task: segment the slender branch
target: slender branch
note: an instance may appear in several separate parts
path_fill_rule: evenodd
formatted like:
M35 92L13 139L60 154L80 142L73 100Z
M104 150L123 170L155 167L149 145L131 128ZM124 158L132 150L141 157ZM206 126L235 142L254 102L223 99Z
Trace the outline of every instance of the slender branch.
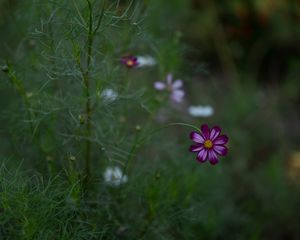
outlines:
M137 136L132 147L128 155L126 163L124 169L124 173L127 173L129 164L130 164L135 156L137 149L147 140L155 134L166 128L174 126L182 126L187 127L200 131L200 129L192 125L184 123L170 123L154 130L145 136L140 139L139 140Z
M32 110L31 109L31 105L26 94L26 93L25 89L21 80L17 78L17 77L11 66L8 66L7 74L10 79L11 79L12 83L16 90L19 94L23 100L28 114L29 119L30 127L31 132L34 133L34 128L32 123L34 118L34 114Z
M90 140L92 136L91 127L92 129L91 123L92 113L93 109L92 109L90 89L91 87L91 68L94 39L97 32L100 27L104 15L105 7L104 3L100 14L97 20L96 27L94 28L93 6L90 0L86 0L88 8L88 20L86 28L87 32L87 49L86 53L85 66L81 62L81 54L78 52L76 44L73 43L74 48L76 57L76 62L81 73L84 86L84 92L86 100L85 105L86 124L85 135L85 157L84 155L85 163L85 181L87 185L91 176L91 169L90 165L91 161L91 142ZM74 3L80 17L83 18L79 11L78 6Z
M86 105L85 104L86 120L86 134L87 138L91 138L91 112L90 91L90 67L92 56L91 57L92 52L93 40L93 19L92 6L90 0L86 0L88 5L89 13L88 33L87 40L87 51L86 66L86 70L83 74L83 78L85 87ZM85 168L86 178L87 182L90 179L91 175L90 169L91 149L91 143L88 139L86 142L85 157Z
M94 36L97 32L101 24L102 20L104 16L104 11L106 8L106 6L105 1L101 10L100 16L99 16L97 24L93 32L93 34Z
M85 25L85 21L83 17L80 12L75 0L73 0L73 3L76 9L77 13L80 18L83 24L84 23Z
M93 31L93 18L92 5L90 1L91 0L86 0L88 4L89 11L89 15L88 32L88 45L87 64L87 74L89 73L91 60L92 56L91 56L93 41L94 38L92 37L94 36Z
M34 128L34 122L37 116L36 111L34 111L32 103L28 98L27 93L22 81L17 76L13 68L9 63L5 72L9 78L11 80L12 84L22 99L24 103L27 115L28 115L28 120L30 131L31 135L32 133L31 139L32 141L36 146L40 154L45 154L45 152L42 147L40 139L41 135L39 133L36 137L36 132L38 127L38 123ZM46 164L49 166L49 163Z

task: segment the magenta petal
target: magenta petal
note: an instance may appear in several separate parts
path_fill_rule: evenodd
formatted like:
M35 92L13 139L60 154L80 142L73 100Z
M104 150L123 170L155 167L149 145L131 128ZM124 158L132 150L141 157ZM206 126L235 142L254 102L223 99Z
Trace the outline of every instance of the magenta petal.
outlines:
M204 143L205 140L204 139L200 134L194 131L190 133L190 136L191 140L192 140L197 143Z
M200 150L197 156L197 160L201 162L205 162L207 159L208 151L207 150L203 148L201 151Z
M189 150L192 152L198 152L202 150L204 148L202 144L194 144L196 145L191 145Z
M210 162L212 165L216 165L219 161L218 159L213 159L215 160L210 160Z
M227 147L226 147L222 145L215 145L214 144L213 149L218 155L224 156L226 155L228 151Z
M221 132L221 128L217 126L216 126L212 128L210 134L210 140L212 140L212 141L217 138L220 134Z
M227 155L228 151L228 148L224 145L228 142L228 138L227 135L220 135L221 131L221 127L215 126L210 130L210 129L207 124L203 124L201 127L201 132L199 132L195 131L191 132L190 137L196 144L195 144L190 147L190 151L194 152L198 152L197 156L197 160L202 163L208 160L213 166L219 162L218 156L223 156ZM211 139L212 143L212 148L208 145L204 147L204 142Z
M203 124L201 127L202 134L205 140L208 139L209 139L210 135L210 130L208 126L209 125Z
M208 151L208 160L212 163L214 163L218 161L217 155L212 149Z
M222 145L227 143L228 142L228 138L227 135L222 135L220 136L219 136L212 142L217 145Z

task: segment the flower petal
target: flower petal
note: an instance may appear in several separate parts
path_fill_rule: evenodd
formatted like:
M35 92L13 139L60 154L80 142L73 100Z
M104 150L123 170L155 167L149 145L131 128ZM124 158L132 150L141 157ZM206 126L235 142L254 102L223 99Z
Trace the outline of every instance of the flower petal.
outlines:
M128 67L128 68L132 68L137 66L139 64L137 60L137 57L130 55L122 57L120 61L121 63L122 64Z
M227 135L222 135L220 136L219 136L212 142L217 145L222 145L227 143L228 142L228 138Z
M197 105L199 106L189 106L188 111L191 116L196 117L209 117L213 115L214 111L214 110L211 106L207 105L208 106Z
M215 160L210 160L210 162L213 166L214 165L218 164L219 160L217 159L213 159Z
M218 159L216 154L213 150L209 150L211 151L208 151L208 159L212 165L214 165L218 163Z
M137 56L137 61L139 65L137 66L140 67L152 66L155 65L157 63L155 59L153 57L149 56Z
M194 131L190 133L190 136L191 140L192 140L197 143L204 143L205 140L202 135Z
M164 90L166 88L166 84L162 82L155 82L154 84L154 88L158 90Z
M210 130L207 124L203 124L201 127L202 134L205 140L209 139L210 135Z
M197 156L197 160L200 162L205 162L207 160L208 152L207 150L203 148L201 151L200 150Z
M118 97L118 93L114 90L109 88L105 88L102 92L101 95L100 95L105 102L111 102L115 101Z
M210 140L212 141L217 138L220 134L221 132L221 128L217 126L216 126L212 128L210 134Z
M198 152L202 150L203 149L203 145L201 144L194 144L196 145L191 145L189 150L192 152Z
M170 72L167 76L166 80L168 85L171 85L172 83L173 76Z
M224 156L227 155L228 150L227 147L226 147L222 145L215 145L214 144L213 149L218 155Z
M183 85L183 84L182 80L177 79L177 81L176 79L172 85L172 89L178 89L182 87Z
M182 90L174 90L171 95L171 99L175 102L179 103L182 102L183 98L185 94L186 93Z

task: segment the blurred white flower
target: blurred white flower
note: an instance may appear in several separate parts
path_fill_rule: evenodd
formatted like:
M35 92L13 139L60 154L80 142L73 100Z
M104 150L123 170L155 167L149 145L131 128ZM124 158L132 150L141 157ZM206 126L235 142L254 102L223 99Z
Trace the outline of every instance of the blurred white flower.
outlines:
M107 88L103 90L101 94L101 98L102 97L104 101L111 102L115 101L117 99L118 95L118 94L115 90L108 88Z
M149 56L137 56L137 63L138 63L137 67L153 66L156 65L156 61L153 57Z
M188 109L189 114L194 117L209 117L213 115L214 114L214 110L212 106L207 105L205 106L200 105L196 106L190 106Z
M105 183L114 187L117 187L122 184L127 182L128 181L128 177L125 175L123 175L122 170L118 167L107 167L103 175L103 176Z

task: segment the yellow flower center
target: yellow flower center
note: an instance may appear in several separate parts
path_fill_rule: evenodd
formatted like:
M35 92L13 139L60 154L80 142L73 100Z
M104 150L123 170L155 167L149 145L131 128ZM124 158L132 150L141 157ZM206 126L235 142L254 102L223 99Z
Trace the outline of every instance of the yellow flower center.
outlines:
M206 140L204 143L204 147L209 149L213 147L213 144L211 140Z
M128 66L133 66L134 64L135 63L131 60L127 60L127 62L126 62Z

